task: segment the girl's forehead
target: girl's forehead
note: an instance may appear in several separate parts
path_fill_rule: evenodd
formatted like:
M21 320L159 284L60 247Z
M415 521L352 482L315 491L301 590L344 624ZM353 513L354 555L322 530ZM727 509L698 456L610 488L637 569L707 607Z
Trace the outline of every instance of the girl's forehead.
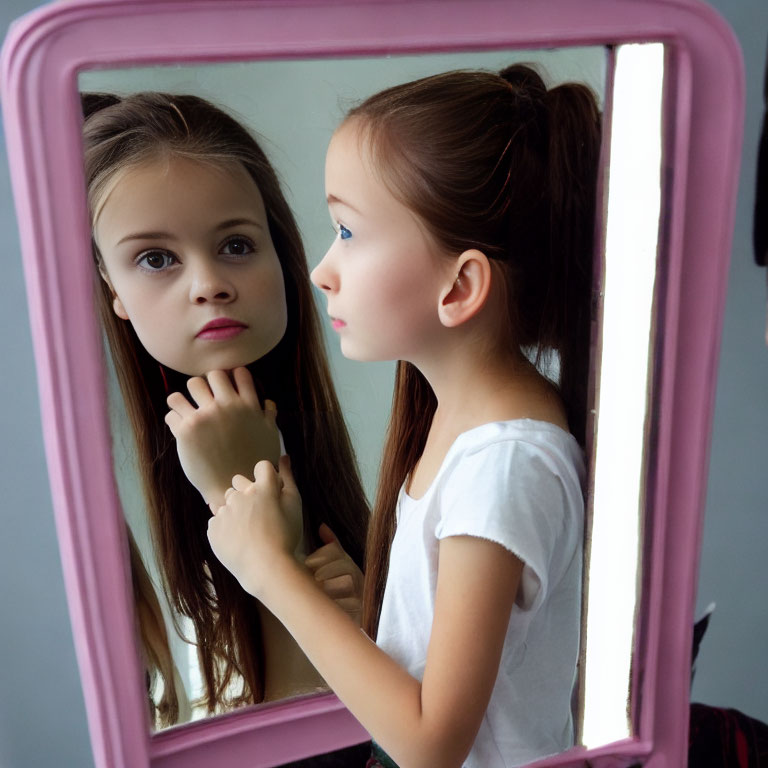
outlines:
M328 160L344 159L370 162L372 159L370 151L370 141L368 135L368 131L359 119L352 118L344 121L333 134L328 147L327 156Z
M252 176L238 160L230 159L195 157L169 151L165 151L146 157L140 158L117 169L106 180L93 203L92 221L95 229L106 204L118 189L123 194L128 186L132 195L141 195L143 190L153 189L164 183L188 184L197 186L208 181L214 184L237 188L245 196L252 197L257 204L263 204L261 193Z
M225 182L234 182L256 187L256 183L242 164L235 159L199 156L169 150L140 159L119 170L116 175L123 179L128 175L141 176L144 182L151 183L165 179L172 175L188 177L193 180L211 178Z
M392 191L386 181L375 153L368 131L359 119L353 119L344 122L332 136L326 156L326 193L341 197L336 190L346 190L346 194L362 194L393 197Z

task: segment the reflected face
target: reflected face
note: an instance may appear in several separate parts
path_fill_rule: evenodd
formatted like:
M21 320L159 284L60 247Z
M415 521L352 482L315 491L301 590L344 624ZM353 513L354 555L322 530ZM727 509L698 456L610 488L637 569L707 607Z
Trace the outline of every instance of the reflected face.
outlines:
M276 346L285 333L287 314L283 273L270 233L263 199L254 181L241 165L217 166L172 156L131 168L121 175L103 200L94 225L94 236L103 260L104 274L114 293L113 308L118 317L131 322L142 344L153 357L165 366L188 375L200 375L215 369L227 370L256 361Z
M322 290L328 299L328 310L334 329L339 333L342 353L349 358L359 360L406 360L414 362L428 350L441 326L437 311L441 286L450 268L450 260L439 254L433 241L415 215L394 197L371 167L365 139L361 142L358 128L352 120L344 124L333 136L326 156L326 191L330 214L337 236L325 256L311 274L312 282Z

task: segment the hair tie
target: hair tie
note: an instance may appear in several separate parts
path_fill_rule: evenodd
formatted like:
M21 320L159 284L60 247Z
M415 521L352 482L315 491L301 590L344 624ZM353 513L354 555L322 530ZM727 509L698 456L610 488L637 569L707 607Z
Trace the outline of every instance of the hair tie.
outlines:
M520 123L524 125L532 123L545 132L549 122L549 101L548 96L550 92L543 80L537 72L529 66L518 64L514 64L500 71L499 76L506 84L510 92L514 95Z

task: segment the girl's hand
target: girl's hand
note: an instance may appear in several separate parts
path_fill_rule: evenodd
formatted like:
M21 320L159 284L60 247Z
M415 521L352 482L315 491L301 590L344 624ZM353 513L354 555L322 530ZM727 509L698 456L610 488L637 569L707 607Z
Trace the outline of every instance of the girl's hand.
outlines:
M325 545L317 549L307 557L304 564L311 571L322 590L350 615L359 627L362 623L363 574L352 559L343 549L331 529L324 522L319 529L320 536Z
M164 419L176 439L178 454L183 471L208 504L215 508L223 503L225 490L230 486L231 478L237 474L249 474L256 463L266 459L276 466L280 455L280 443L276 420L276 407L272 401L267 400L263 411L248 369L240 367L233 370L233 382L225 371L212 371L206 378L193 377L186 383L193 404L180 392L173 393L166 399L170 410Z
M253 483L241 474L232 478L232 487L226 491L224 504L208 522L208 539L216 556L250 594L259 598L288 561L296 567L294 553L302 541L303 523L301 498L293 478L288 457L283 455L280 460L278 473L269 461L261 461L255 466Z

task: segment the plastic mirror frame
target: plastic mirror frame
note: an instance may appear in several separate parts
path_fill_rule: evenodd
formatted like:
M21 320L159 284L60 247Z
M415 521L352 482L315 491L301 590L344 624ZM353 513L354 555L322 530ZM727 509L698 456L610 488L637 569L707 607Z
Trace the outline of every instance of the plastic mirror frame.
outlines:
M684 765L686 759L691 636L720 332L722 325L743 118L744 82L740 50L730 30L709 6L694 0L423 0L69 0L43 7L13 24L1 55L3 110L27 287L48 467L66 588L96 766L115 768L197 768L208 765L269 766L363 741L368 735L334 696L327 694L234 713L154 734L150 732L134 632L127 544L112 471L100 332L94 308L89 226L85 209L77 75L82 69L241 60L663 42L667 51L664 146L664 209L659 255L664 280L658 296L653 423L655 454L646 489L647 513L644 534L642 600L635 645L633 684L634 737L594 749L578 747L535 764L541 766Z

